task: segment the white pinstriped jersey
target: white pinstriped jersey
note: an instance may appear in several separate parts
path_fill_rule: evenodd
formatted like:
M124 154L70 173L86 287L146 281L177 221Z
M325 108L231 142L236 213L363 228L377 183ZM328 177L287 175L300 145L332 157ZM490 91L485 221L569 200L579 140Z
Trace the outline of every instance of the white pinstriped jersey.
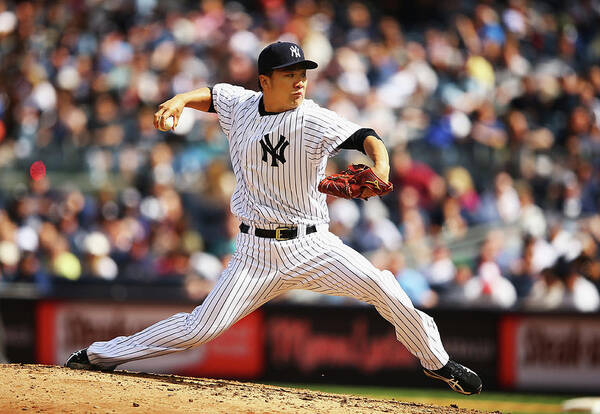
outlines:
M308 225L326 223L329 219L325 196L317 190L318 183L324 176L328 157L335 154L337 147L361 127L341 117L332 111L322 108L311 100L305 100L298 108L275 114L261 115L259 111L259 102L263 93L248 90L238 86L221 83L214 86L212 90L213 104L218 116L220 124L229 141L231 159L236 180L236 187L231 200L231 212L247 224L262 227L278 224L301 224Z

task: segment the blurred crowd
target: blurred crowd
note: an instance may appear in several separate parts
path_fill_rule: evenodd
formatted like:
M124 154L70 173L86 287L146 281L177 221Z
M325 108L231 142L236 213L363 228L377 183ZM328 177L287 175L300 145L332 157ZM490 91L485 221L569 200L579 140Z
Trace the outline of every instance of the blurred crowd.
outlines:
M382 268L391 270L417 306L489 306L505 308L599 310L600 275L600 40L598 0L547 2L527 0L443 2L434 6L436 18L406 19L396 9L358 1L293 0L167 2L158 0L101 0L0 1L0 284L31 281L43 293L51 294L63 283L91 281L182 284L191 298L201 299L214 283L233 252L238 223L227 207L235 182L230 169L227 143L214 115L186 109L176 130L166 133L153 129L152 118L157 105L175 94L222 81L257 89L256 56L265 45L279 39L300 42L308 58L319 62L319 70L309 72L308 97L355 122L376 129L391 152L391 178L396 190L386 197L365 202L330 198L331 230ZM357 151L344 151L330 162L330 172L365 159ZM294 291L285 300L344 302L344 300ZM44 162L49 173L36 181L28 177L29 167L36 159ZM415 7L426 9L428 2L417 1Z

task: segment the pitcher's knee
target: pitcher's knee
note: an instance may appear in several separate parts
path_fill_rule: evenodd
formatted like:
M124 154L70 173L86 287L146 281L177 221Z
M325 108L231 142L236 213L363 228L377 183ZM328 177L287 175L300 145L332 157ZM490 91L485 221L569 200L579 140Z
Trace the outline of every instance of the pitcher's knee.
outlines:
M393 274L388 270L383 270L377 279L377 283L381 290L380 292L387 300L391 300L397 303L398 306L405 307L413 307L412 303L410 299L406 293L402 288L398 282Z
M191 347L200 345L204 343L212 340L228 329L232 325L228 324L222 324L216 323L211 325L202 326L186 325L186 326L181 335L181 339L183 346Z
M396 281L396 279L394 275L391 271L387 270L382 270L381 273L383 280L388 281Z
M382 290L387 292L391 291L402 290L398 282L393 273L388 270L383 270L376 276L375 280L378 285Z

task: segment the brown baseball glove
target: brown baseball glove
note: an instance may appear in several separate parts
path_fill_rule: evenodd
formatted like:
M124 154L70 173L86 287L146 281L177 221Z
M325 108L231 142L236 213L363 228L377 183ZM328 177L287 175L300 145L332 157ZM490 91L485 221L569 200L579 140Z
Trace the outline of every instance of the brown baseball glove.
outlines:
M350 199L353 198L360 198L365 200L374 195L381 196L385 195L393 190L393 185L380 179L375 174L370 167L363 164L353 164L339 173L326 177L319 183L318 188L320 192L338 197Z

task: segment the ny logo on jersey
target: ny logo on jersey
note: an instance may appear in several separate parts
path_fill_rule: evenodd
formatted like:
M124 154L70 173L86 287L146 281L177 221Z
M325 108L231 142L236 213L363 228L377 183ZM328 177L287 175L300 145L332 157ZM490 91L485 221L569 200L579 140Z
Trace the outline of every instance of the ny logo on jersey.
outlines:
M301 57L300 53L300 49L296 46L290 46L291 56L294 57L299 58Z
M262 161L268 162L268 154L272 156L271 166L278 167L277 161L280 161L282 164L286 162L285 158L284 153L285 148L290 144L283 135L280 135L279 141L274 148L269 138L269 134L266 134L260 142L263 152Z

